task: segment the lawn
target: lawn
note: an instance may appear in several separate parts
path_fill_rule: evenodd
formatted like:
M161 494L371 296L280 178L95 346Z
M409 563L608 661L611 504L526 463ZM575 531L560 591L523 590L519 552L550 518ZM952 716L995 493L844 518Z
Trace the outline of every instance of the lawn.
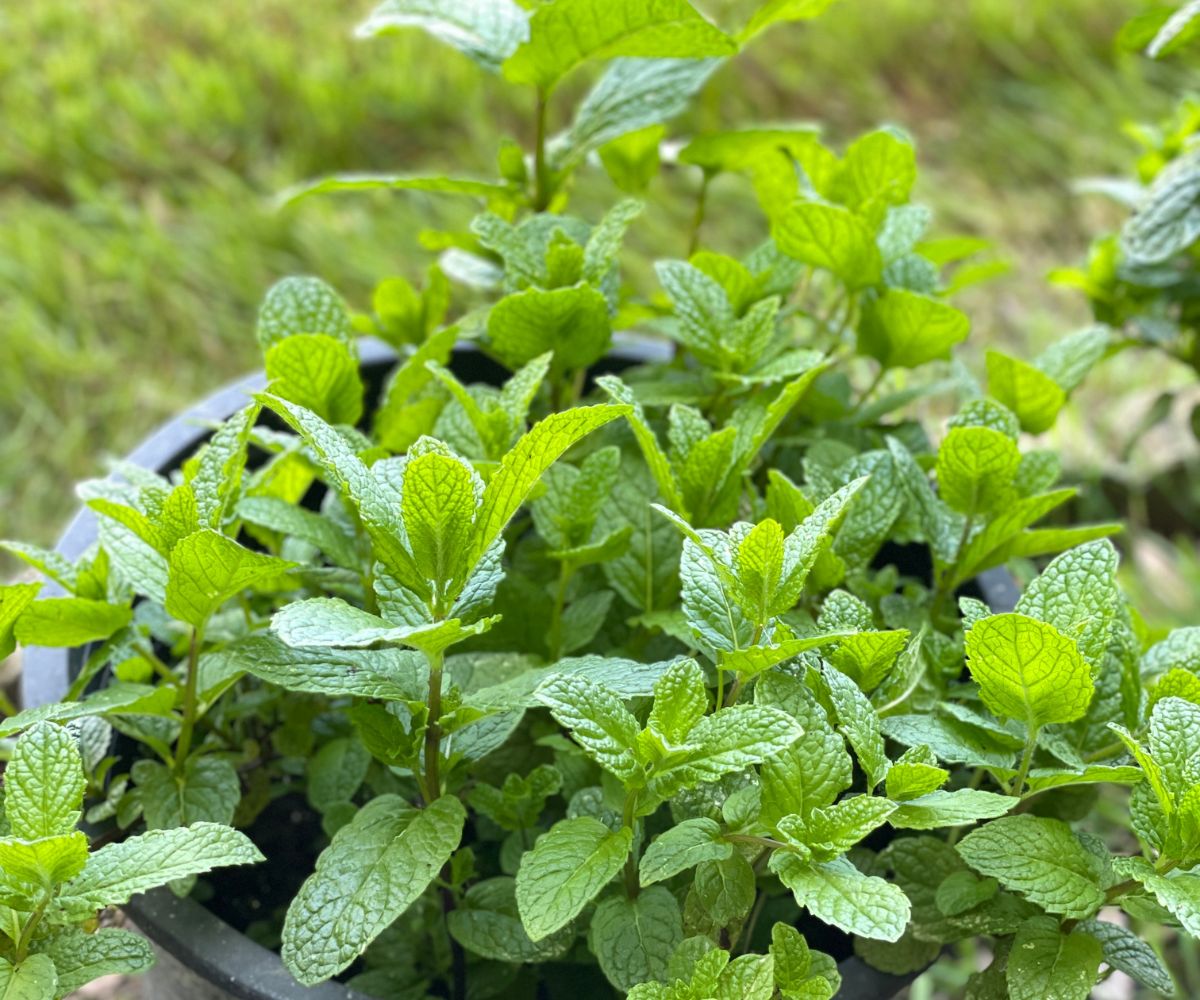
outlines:
M437 168L489 171L501 128L529 131L533 112L457 55L412 34L365 44L351 30L369 5L111 0L39 0L0 12L7 44L0 53L0 305L0 535L49 543L74 504L70 483L102 469L104 456L121 453L171 412L254 363L253 316L262 291L280 275L319 273L360 306L374 280L389 274L418 275L427 260L417 241L421 229L461 217L458 207L422 195L316 198L280 212L271 195L295 180L335 170ZM1119 123L1162 113L1178 83L1141 59L1115 56L1112 37L1139 2L1076 0L842 0L817 23L777 28L713 80L678 132L750 121L819 120L837 143L878 122L897 122L918 138L925 197L937 209L939 229L983 235L1013 264L1009 274L970 295L977 340L1030 346L1053 338L1087 319L1081 298L1045 284L1047 269L1078 258L1104 210L1069 193L1072 179L1120 169L1128 155ZM645 249L682 248L683 207L655 189L661 208L638 237ZM732 244L753 220L749 206L733 188L715 193L725 215L714 224ZM735 24L752 4L726 1L707 5L714 16ZM585 183L608 185L597 170Z

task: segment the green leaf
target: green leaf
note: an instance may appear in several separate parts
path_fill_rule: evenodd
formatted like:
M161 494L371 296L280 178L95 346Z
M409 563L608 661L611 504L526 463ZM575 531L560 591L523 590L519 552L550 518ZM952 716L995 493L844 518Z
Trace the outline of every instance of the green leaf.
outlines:
M32 954L15 966L5 959L0 958L0 1000L54 1000L58 995L58 978L54 963L49 956L42 954Z
M11 654L15 646L14 626L22 614L34 600L42 585L38 582L0 586L0 661Z
M1081 654L1097 674L1103 660L1120 600L1116 579L1118 555L1110 541L1102 540L1079 546L1055 558L1036 579L1027 585L1016 607L1016 611L1052 625L1062 635L1075 639Z
M209 529L202 529L179 541L171 551L165 608L171 615L196 628L203 628L211 616L228 600L247 588L279 576L296 564L246 549L230 538Z
M890 818L891 825L900 829L918 829L923 830L972 824L982 819L989 819L1005 815L1018 802L1014 797L970 788L962 788L951 791L938 789L900 803Z
M95 909L126 904L133 896L173 881L204 873L218 867L256 863L263 860L261 853L243 833L221 824L201 822L188 827L151 831L101 848L90 856L83 872L62 890L63 901L71 905Z
M1006 976L1011 1000L1044 1000L1050 996L1058 1000L1087 1000L1096 981L1102 956L1101 943L1080 928L1065 934L1052 917L1032 917L1017 930L1008 959Z
M562 77L586 60L620 56L697 58L728 55L736 51L736 44L683 0L559 0L553 4L539 7L529 21L530 36L504 64L504 75L513 82L532 84L545 91L552 89Z
M1018 416L1022 430L1035 434L1044 432L1052 426L1066 401L1066 393L1050 376L1029 364L996 351L988 350L986 358L989 393Z
M682 660L671 665L656 684L653 706L647 722L648 727L670 744L681 745L708 709L708 695L703 673L694 660Z
M807 909L816 917L849 933L876 940L897 941L903 933L911 915L911 904L901 889L879 877L865 875L844 858L820 864L810 863L794 853L780 850L771 855L769 868L795 896L797 904Z
M836 632L828 634L785 640L776 645L759 645L723 654L721 660L724 669L734 671L744 680L758 676L774 666L792 659L803 652L844 641L850 638L849 633Z
M1134 878L1153 894L1159 904L1165 908L1177 919L1184 930L1192 937L1200 936L1200 875L1190 872L1174 871L1167 875L1157 874L1150 863L1142 857L1122 858L1115 867L1121 875Z
M67 728L47 722L40 722L19 737L4 775L4 809L12 834L22 839L33 840L72 833L79 822L86 783L77 741Z
M851 745L867 777L869 791L885 778L890 766L883 740L879 715L864 694L852 680L828 664L823 673L837 717L838 727Z
M27 604L16 621L14 630L17 641L27 646L73 647L107 638L131 622L132 612L129 606L76 597L63 597L37 600Z
M75 832L30 840L0 839L0 886L8 885L19 891L28 889L35 899L80 874L88 860L88 842L85 833Z
M1004 433L985 427L955 427L950 430L938 450L937 475L940 496L952 509L972 517L993 511L1003 506L1011 499L1013 482L1021 461L1020 451L1015 441Z
M970 327L967 315L937 298L893 287L866 308L859 330L859 344L862 351L880 362L885 369L899 367L913 368L932 361L948 358L951 347L967 338Z
M264 354L275 344L291 336L303 334L323 334L342 342L353 350L354 336L349 314L340 296L329 286L318 278L293 276L282 279L269 289L259 311L256 330L257 339Z
M722 63L721 59L642 59L622 58L613 60L579 106L574 121L565 136L568 163L578 162L591 152L618 138L670 120L685 110L691 97L699 90Z
M410 454L404 467L401 497L401 513L409 547L419 572L434 584L436 593L456 594L464 583L469 568L466 559L482 484L469 464L456 456L430 451L420 454Z
M296 506L281 498L268 496L248 496L239 501L236 510L237 517L252 524L302 540L320 549L331 562L342 568L356 570L361 560L355 548L354 539L341 525L318 513Z
M525 364L547 351L554 351L556 371L585 369L602 357L609 347L611 336L607 301L601 293L583 282L571 286L549 290L530 288L508 295L497 303L489 313L487 329L490 344L504 363L514 368Z
M510 186L504 182L457 176L400 174L394 173L381 174L355 172L336 174L299 183L284 190L276 197L280 206L289 206L309 196L321 194L381 190L409 190L433 193L457 194L489 201L509 198L513 195Z
M349 802L354 798L366 777L372 757L358 740L349 738L338 738L329 741L308 761L307 774L307 797L311 806L323 814L336 804Z
M520 921L516 905L514 881L509 878L494 878L477 883L468 890L462 904L446 915L447 928L454 939L470 952L495 961L518 963L532 963L560 957L574 938L573 930L569 929L536 942L531 941Z
M357 424L363 413L363 385L359 375L359 364L356 354L345 342L324 334L295 334L276 342L266 351L265 362L270 391L281 398L306 407L333 424Z
M676 899L665 887L651 886L632 900L622 897L616 897L603 901L597 908L590 925L589 942L603 972L614 987L624 993L640 982L667 978L667 967L672 953L683 937L682 917Z
M598 820L587 815L558 822L540 838L532 851L523 856L516 878L516 898L522 921L531 939L537 942L565 926L576 917L624 865L632 843L632 831L625 827L615 833Z
M237 772L230 760L212 756L191 756L178 774L166 765L150 760L140 760L134 763L131 774L142 793L143 810L148 827L152 829L168 829L179 826L189 826L197 821L230 824L241 797L241 786Z
M553 677L538 688L535 696L539 702L549 708L554 718L571 732L574 738L596 762L623 780L631 779L638 771L636 752L640 727L636 719L626 708L621 698L602 684L582 675Z
M1082 923L1078 929L1099 941L1101 945L1105 964L1126 974L1151 990L1167 996L1173 996L1176 992L1174 983L1170 973L1152 948L1128 929L1113 923L1092 919Z
M882 261L872 232L864 221L844 207L818 202L797 201L773 218L772 237L783 253L812 266L830 271L852 290L878 284L882 274Z
M1197 204L1197 196L1200 191L1200 171L1195 154L1186 154L1169 163L1155 178L1134 214L1126 223L1121 234L1120 247L1128 264L1143 267L1163 264L1192 245L1200 236L1200 208Z
M514 0L462 0L450 6L435 0L384 0L356 29L356 37L372 37L411 27L422 29L434 38L458 50L486 69L494 71L529 37L528 13Z
M190 481L190 488L196 503L197 526L218 529L222 526L230 503L238 494L246 462L249 439L262 406L256 402L242 409L219 427L200 454L197 469Z
M958 843L957 849L962 858L981 874L996 878L1004 887L1019 893L1049 912L1076 919L1084 919L1093 915L1106 900L1102 886L1105 874L1102 861L1086 848L1066 824L1058 820L1024 814L1000 818L970 833Z
M897 805L883 798L870 795L855 795L840 800L830 805L813 809L805 822L802 841L821 857L829 858L845 853L885 822L896 811ZM780 827L787 827L788 823L781 823Z
M1085 713L1092 699L1094 686L1089 666L1080 654L1075 642L1050 625L1022 614L1011 613L983 618L966 634L966 652L971 675L978 684L984 704L996 715L1021 721L1032 730L1047 724L1073 721Z
M639 867L640 882L642 886L647 886L670 878L705 861L715 861L727 858L733 853L733 845L720 839L720 825L714 820L702 817L686 820L661 834L649 844L642 856Z
M290 906L284 923L281 955L290 972L304 985L313 985L341 972L423 893L460 843L466 812L457 798L444 795L422 810L414 810L395 795L383 795L371 800L335 837L318 859L315 872L307 879Z
M103 928L93 933L87 933L77 928L67 928L57 932L42 945L42 953L54 963L58 978L56 996L66 996L101 977L115 975L136 975L148 970L155 962L154 951L149 941L140 934L116 928Z
M719 926L726 927L747 916L754 903L756 895L755 870L742 854L732 854L725 859L704 861L697 867L692 889L697 901L711 920Z
M478 515L469 564L474 565L498 537L548 467L577 442L592 431L630 412L626 406L595 405L554 413L538 423L511 449L489 479Z

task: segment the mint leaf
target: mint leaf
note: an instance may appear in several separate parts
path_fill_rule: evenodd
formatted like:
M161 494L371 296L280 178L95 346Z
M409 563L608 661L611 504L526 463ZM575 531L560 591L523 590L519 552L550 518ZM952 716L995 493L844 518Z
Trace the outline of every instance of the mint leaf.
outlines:
M134 975L147 971L155 962L154 951L149 941L139 934L116 928L103 928L93 933L87 933L75 927L58 931L42 945L42 953L52 961L58 977L56 996L67 996L98 978L113 975Z
M966 635L968 665L972 676L979 685L984 704L996 715L1016 719L1033 729L1049 723L1070 722L1084 715L1092 698L1094 687L1089 667L1080 654L1075 642L1050 625L1024 615L1014 613L983 618Z
M529 288L507 296L494 306L489 314L487 327L489 343L504 363L515 369L548 351L553 351L556 371L585 369L604 355L610 345L611 333L607 300L599 291L587 284L581 282L568 287L551 289Z
M844 858L820 864L805 861L798 854L780 850L771 855L769 868L795 896L797 904L809 910L814 916L847 932L875 940L896 941L901 937L910 917L912 907L902 890L879 877L865 875Z
M539 7L529 21L530 36L504 64L504 75L513 82L531 84L548 92L567 73L588 59L620 56L697 58L732 54L737 46L684 0L653 0L650 4L636 0L559 0L555 4Z
M1147 988L1167 996L1172 996L1176 993L1174 980L1152 947L1126 928L1113 923L1092 919L1082 923L1078 929L1101 942L1103 963L1128 975Z
M18 740L4 774L4 811L13 835L30 841L73 833L79 821L86 783L77 741L67 728L42 721L26 731Z
M346 826L342 827L318 859L315 872L307 879L290 906L284 923L281 953L285 964L301 983L311 986L341 972L422 894L461 842L465 811L456 797L441 797L422 810L412 809L395 795L381 795L367 803Z
M829 271L853 290L876 284L881 280L882 262L873 234L865 222L846 208L830 204L800 201L794 203L773 219L772 238L784 253L811 266Z
M614 987L623 992L644 981L665 978L671 954L683 938L682 919L678 903L668 889L653 885L633 899L618 897L605 900L597 908L590 925L589 941L602 970Z
M625 827L615 833L593 817L582 816L557 822L522 859L516 878L516 898L522 921L530 938L536 942L555 932L573 920L619 871L628 856L632 840L632 831Z
M1044 1000L1047 996L1065 1000L1087 1000L1096 981L1102 956L1101 944L1081 928L1065 934L1052 917L1034 917L1024 922L1017 931L1009 956L1006 976L1012 1000Z
M1015 797L969 788L950 791L938 789L900 803L888 821L897 828L922 830L970 824L1004 815L1017 803Z
M1010 499L1014 480L1021 462L1021 453L1015 441L1006 434L984 427L956 427L951 429L938 450L937 474L940 497L953 509L971 517L992 512L1002 506Z
M859 329L859 346L862 352L878 360L885 369L900 367L914 368L932 361L948 358L950 349L968 337L970 322L965 314L939 299L898 288L890 288L865 310Z
M130 623L132 616L131 607L80 597L60 597L32 601L25 606L16 620L14 630L15 637L22 645L58 647L82 646L97 640L105 639Z
M4 1000L53 1000L58 994L58 976L53 962L49 956L41 954L32 954L15 966L6 959L0 958L0 997Z
M1019 893L1049 912L1078 919L1092 917L1104 902L1104 864L1085 847L1066 824L1058 820L1024 814L998 819L970 833L958 843L957 850L964 860L983 875L994 877L1005 887Z
M754 903L756 895L755 870L742 854L731 854L728 858L704 861L697 867L692 888L696 901L711 920L718 926L726 927L746 917Z
M605 686L583 676L557 676L547 681L537 689L535 696L539 702L549 708L557 721L571 731L574 738L596 762L623 780L631 779L638 771L636 752L640 727L635 717L626 709L622 699Z
M86 836L80 831L31 840L11 839L0 839L0 884L21 895L27 895L33 900L37 900L47 892L78 875L88 861L88 844Z
M782 22L807 20L817 17L837 0L767 0L754 13L738 38L745 41L774 24Z
M372 37L410 27L422 29L438 40L455 48L486 69L497 71L501 65L529 35L528 13L512 0L464 0L449 7L434 0L384 0L355 30L358 37Z
M62 899L70 905L95 909L126 904L133 896L173 881L204 873L217 867L256 863L263 860L261 853L244 834L225 825L202 822L188 827L152 831L101 848L90 856L82 873L63 888Z
M270 391L281 398L308 408L330 423L353 425L361 419L363 408L363 387L359 374L359 363L356 353L343 341L321 333L291 335L276 342L266 351L265 364Z
M211 616L228 600L248 588L279 576L294 567L293 563L251 551L216 531L202 529L178 541L171 551L165 607L171 615L196 628L203 628Z
M705 861L718 861L730 857L733 852L733 845L720 839L720 825L714 820L705 817L686 820L661 834L648 845L640 860L639 871L641 886L647 886L670 878Z
M41 587L40 583L0 585L0 661L12 653L16 643L14 628L16 622L33 601Z
M318 278L310 277L286 277L272 286L261 304L257 320L256 335L264 354L275 344L291 336L303 334L324 334L353 347L354 339L350 318L343 301L332 288Z
M1032 365L996 351L988 351L986 358L989 393L1019 417L1022 430L1035 434L1044 432L1052 426L1066 401L1066 393L1051 377Z
M878 714L867 698L853 681L831 666L826 666L823 673L837 717L838 727L854 750L859 762L866 774L870 791L885 778L891 764L886 755Z
M663 738L668 744L681 745L708 709L708 694L703 673L693 660L682 660L670 666L655 685L654 702L647 723L648 727Z

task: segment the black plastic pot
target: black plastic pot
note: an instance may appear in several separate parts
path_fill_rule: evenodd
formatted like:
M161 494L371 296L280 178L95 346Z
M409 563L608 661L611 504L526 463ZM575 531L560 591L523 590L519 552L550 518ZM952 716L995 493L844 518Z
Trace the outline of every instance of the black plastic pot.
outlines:
M297 984L276 954L253 941L191 898L179 899L165 887L136 897L125 909L141 931L154 943L160 961L144 979L148 1000L373 1000L338 983L309 987ZM167 422L126 457L130 463L164 474L176 469L210 436L212 423L224 420L246 405L248 395L266 388L265 376L261 372L231 384ZM23 653L22 701L25 708L61 700L85 661L86 649L30 648ZM856 1000L886 1000L911 982L918 973L898 977L880 972L852 955L838 963L844 984L839 995ZM663 344L642 340L619 341L592 374L622 370L636 364L664 360L669 356ZM1005 570L987 570L975 581L984 600L996 611L1011 611L1019 594L1014 580ZM390 348L376 340L364 340L360 350L364 381L376 396L396 357ZM69 559L77 559L97 538L96 516L86 508L72 520L56 549ZM455 354L451 367L464 380L493 382L504 378L504 370L469 345ZM41 595L53 596L59 588L48 583Z

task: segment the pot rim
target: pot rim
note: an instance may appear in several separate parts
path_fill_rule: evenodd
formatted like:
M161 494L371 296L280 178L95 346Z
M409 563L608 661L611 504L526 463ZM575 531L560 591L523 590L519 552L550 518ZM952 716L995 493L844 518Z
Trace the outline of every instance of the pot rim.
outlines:
M240 1000L374 1000L338 982L328 982L311 987L299 984L283 964L279 954L251 940L191 897L178 898L165 886L135 897L124 908L141 932L201 978ZM265 372L259 371L231 382L159 426L125 457L129 463L161 473L173 470L212 434L212 424L224 421L246 405L247 397L268 387ZM80 658L80 649L32 647L22 652L21 691L23 708L61 700L70 686L73 657ZM837 964L848 996L884 998L895 994L925 970L897 976L875 969L853 954ZM617 334L606 357L633 363L664 361L672 356L665 341ZM96 539L98 528L95 512L84 506L72 519L54 549L69 559L77 559ZM975 578L988 604L995 610L1012 610L1020 593L1015 580L1005 568L996 566ZM373 337L358 341L360 367L384 366L398 359L394 349ZM48 580L41 596L62 595L62 588ZM455 352L478 352L477 344L460 340Z

